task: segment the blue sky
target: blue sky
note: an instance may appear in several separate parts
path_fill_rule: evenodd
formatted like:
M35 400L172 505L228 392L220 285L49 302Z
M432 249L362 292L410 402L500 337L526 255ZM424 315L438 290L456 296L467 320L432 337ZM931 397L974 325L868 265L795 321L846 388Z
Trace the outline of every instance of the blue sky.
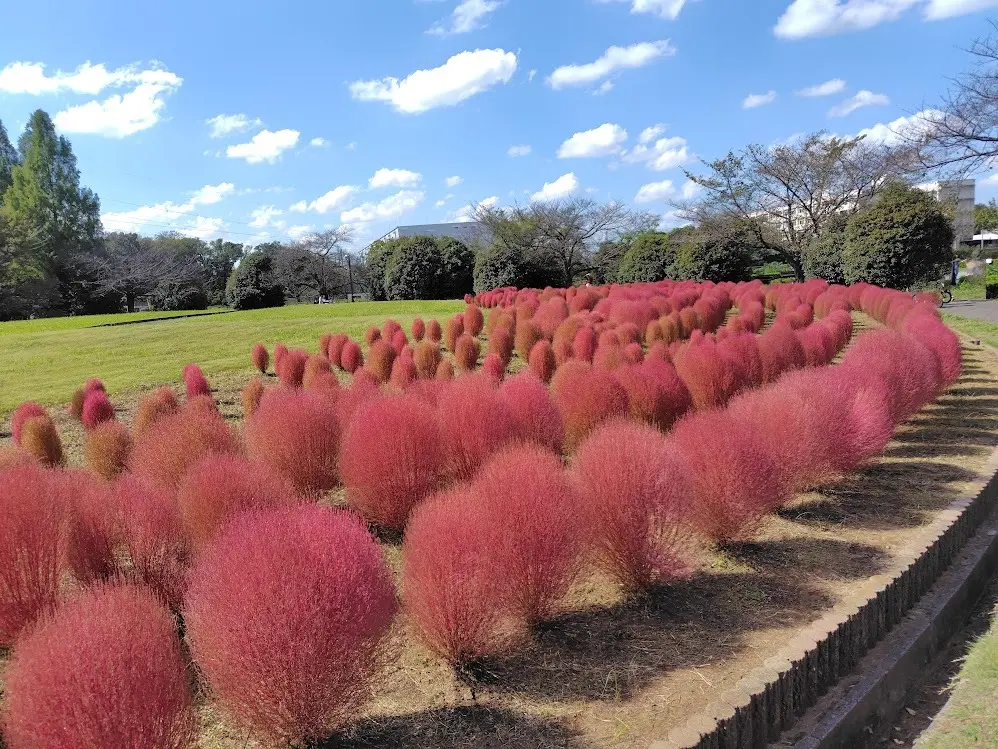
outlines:
M998 0L352 0L252 2L176 0L168 6L133 2L37 0L4 9L5 40L0 53L0 117L15 140L32 110L44 107L74 144L85 183L99 193L106 228L153 233L172 228L209 239L220 236L251 244L342 224L352 225L357 249L397 225L460 219L470 204L485 200L500 204L587 194L668 215L668 202L688 189L681 168L753 142L772 143L818 129L887 139L914 114L935 104L950 78L971 64L964 50L998 15ZM978 200L998 195L998 179L978 186Z

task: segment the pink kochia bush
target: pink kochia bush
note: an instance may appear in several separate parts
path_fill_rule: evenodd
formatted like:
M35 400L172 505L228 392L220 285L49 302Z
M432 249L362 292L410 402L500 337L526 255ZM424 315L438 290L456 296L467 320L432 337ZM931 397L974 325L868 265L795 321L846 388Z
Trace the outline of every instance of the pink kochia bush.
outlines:
M22 628L56 605L62 561L64 557L68 509L55 472L32 465L24 465L0 473L0 566L0 646L9 646Z
M189 364L184 367L182 375L185 386L186 396L188 400L198 397L211 395L211 387L201 368L195 364Z
M486 656L503 653L526 635L530 626L552 615L575 577L580 560L579 499L575 488L555 455L535 445L510 447L485 465L475 481L429 499L414 511L403 544L402 590L405 610L426 646L458 668Z
M313 505L246 513L236 517L199 559L192 573L184 614L191 651L222 709L261 738L285 745L315 744L341 727L363 707L381 662L382 646L397 607L394 583L377 544L361 521L348 513Z
M511 410L497 390L493 381L481 374L463 376L451 381L441 392L438 399L438 416L442 431L450 476L459 479L469 479L482 463L506 444L518 437L518 425Z
M254 367L264 375L267 371L270 359L268 351L262 343L257 343L252 347L251 357Z
M262 509L297 504L300 500L292 484L267 466L235 455L213 454L203 458L188 470L178 488L177 501L185 531L194 549L199 549L212 539L236 513L248 509Z
M551 383L551 390L554 401L562 416L565 429L566 447L569 451L574 451L591 430L607 419L626 414L628 410L628 394L611 373L580 361L570 361L557 369Z
M535 442L558 454L562 453L565 437L565 428L558 410L551 398L549 389L530 370L524 370L503 382L500 388L500 393L511 411L516 422L518 435L521 440Z
M46 410L38 404L30 400L19 405L13 412L11 416L11 433L13 441L17 444L21 444L21 435L24 424L31 418L48 415Z
M340 450L340 471L348 502L368 521L388 529L399 531L403 529L411 511L421 500L438 489L445 478L446 456L441 431L432 408L416 395L394 395L377 397L359 405L344 435Z
M109 485L85 471L71 470L57 473L53 477L69 511L69 520L67 540L67 561L76 579L85 584L110 579L119 570L114 548L120 537L121 514Z
M337 482L337 456L340 434L336 404L313 392L272 388L265 393L257 410L244 426L244 435L248 454L251 458L267 465L286 478L301 492L320 492L333 488Z
M183 655L171 615L148 589L130 585L104 586L79 594L17 642L5 679L4 738L9 749L65 749L73 747L114 747L118 749L187 749L195 745L198 725Z
M659 432L651 427L614 419L595 430L581 446L573 462L573 471L579 479L589 546L598 564L629 590L643 590L655 584L668 583L689 573L692 569L686 557L689 530L688 517L692 492L681 457Z
M115 419L115 409L109 398L103 390L93 390L87 394L84 400L81 416L81 420L85 429L92 429L101 423Z

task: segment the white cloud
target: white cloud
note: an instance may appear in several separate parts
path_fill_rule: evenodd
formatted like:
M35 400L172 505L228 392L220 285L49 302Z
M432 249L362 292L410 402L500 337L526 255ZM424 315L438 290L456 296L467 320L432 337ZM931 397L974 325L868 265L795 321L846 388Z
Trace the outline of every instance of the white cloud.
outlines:
M642 13L647 13L656 15L666 20L675 20L679 15L688 0L597 0L597 2L605 3L612 2L623 2L632 1L631 13L635 14Z
M548 84L556 90L571 86L581 86L601 80L618 70L641 67L661 57L675 55L676 49L668 40L638 43L627 47L610 46L600 58L593 62L580 65L568 65L557 68L547 79Z
M529 145L515 145L508 148L507 155L510 157L524 157L530 155L532 151L532 147Z
M803 97L820 97L832 95L842 92L846 86L846 81L839 79L833 79L823 83L814 85L797 91L796 94Z
M157 74L148 82L139 83L133 90L123 94L115 94L101 101L92 101L85 104L73 106L57 113L53 119L55 126L66 133L98 134L107 137L122 138L152 127L160 121L162 111L165 106L165 97L174 92L182 83L183 79L166 71L149 71Z
M900 117L888 123L879 123L871 127L859 131L856 136L863 136L868 142L887 145L897 145L909 139L917 139L924 131L930 127L933 120L944 115L940 110L922 110L911 117Z
M166 70L158 67L141 70L137 64L109 71L104 64L93 65L87 61L70 74L60 70L50 77L45 74L43 63L12 62L0 70L0 93L37 95L52 94L68 91L75 93L94 95L109 87L120 87L133 84L148 84L164 86L179 86L183 79Z
M230 158L243 158L250 164L256 164L264 162L275 163L280 157L283 152L295 146L298 142L300 135L299 131L290 129L283 129L275 132L264 130L258 133L247 143L232 145L226 149L226 156Z
M278 216L283 215L283 211L271 205L257 207L251 213L251 219L250 226L260 228L275 225L283 226L283 222L275 222L274 219Z
M581 158L606 156L619 153L622 145L627 139L627 131L617 124L606 123L594 129L576 133L563 143L558 151L558 158Z
M593 95L598 96L602 96L608 93L613 90L614 86L613 82L609 80L606 80L596 89L592 91Z
M204 240L209 239L223 230L225 223L221 218L211 218L198 216L192 224L178 229L181 234L188 237L192 237Z
M300 200L290 206L289 209L290 212L301 213L305 213L308 209L308 203L304 200Z
M410 187L418 184L422 179L422 174L403 169L395 169L381 168L369 179L369 188L375 189L394 186L395 187Z
M322 137L315 137L310 140L309 145L313 147L326 147L329 145L329 141Z
M480 207L493 207L497 205L499 201L498 196L492 196L483 200L476 204L470 204L463 207L456 212L449 220L456 223L465 223L473 221L475 211Z
M663 171L685 165L696 157L689 153L687 140L681 137L676 136L665 138L660 138L651 146L640 144L622 154L623 161L630 163L646 162L648 168L654 171Z
M445 178L445 184L448 188L452 188L458 186L464 182L463 178L459 176L453 176Z
M742 101L742 109L750 109L755 108L769 104L776 100L777 94L776 90L770 90L764 94L750 94Z
M868 29L885 22L897 20L902 14L923 0L793 0L777 21L774 32L778 37L794 39L816 36L822 36Z
M206 185L193 193L190 201L192 205L196 205L200 204L207 205L214 204L219 202L233 193L236 187L231 183L225 182L217 185Z
M311 202L308 206L309 210L323 214L341 207L353 195L358 191L356 187L349 185L343 185L333 189Z
M403 190L376 203L368 202L357 207L343 212L340 217L341 223L348 224L365 223L380 219L384 220L393 218L417 207L426 196L422 191Z
M666 131L666 127L662 124L657 124L646 128L642 131L639 137L639 144L647 144L659 137Z
M545 183L542 189L531 196L531 201L538 202L544 202L557 200L565 198L571 195L578 189L579 185L578 179L574 173L568 173L549 183Z
M689 199L695 196L701 189L693 180L687 180L679 190L670 179L659 182L647 184L640 188L634 199L636 203L646 203L675 200L680 198Z
M528 73L528 82L532 82L535 77L537 74L537 70L535 69L531 69Z
M352 151L356 150L357 146L357 142L349 142L345 147L346 150Z
M425 112L440 106L453 106L496 85L508 83L517 69L517 57L515 53L497 49L481 49L473 51L465 51L451 57L442 66L432 69L415 71L402 80L392 77L375 80L353 82L349 86L352 97L362 101L382 101L390 103L397 111L416 114Z
M861 90L856 94L831 108L827 114L831 117L844 117L863 107L879 105L890 105L890 99L885 95L881 94L877 94L867 90Z
M220 114L205 120L205 124L209 125L211 129L209 137L214 138L220 138L235 132L241 132L251 128L260 126L264 123L258 119L250 119L246 114L234 114L232 115Z
M925 18L929 20L938 20L966 14L998 6L998 0L929 0L928 6L925 10Z
M294 239L297 239L306 234L314 230L314 226L310 225L295 225L288 228L287 232L290 237Z
M463 0L456 6L449 19L449 26L442 21L430 28L427 33L438 35L445 35L466 33L481 28L486 17L500 7L501 3L499 0Z

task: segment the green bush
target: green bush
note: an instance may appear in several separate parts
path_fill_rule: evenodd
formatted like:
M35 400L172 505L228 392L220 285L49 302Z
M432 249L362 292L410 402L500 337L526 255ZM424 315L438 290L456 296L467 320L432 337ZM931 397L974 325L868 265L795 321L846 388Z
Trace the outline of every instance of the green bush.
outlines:
M936 279L946 271L953 256L952 246L954 235L951 222L938 201L926 192L898 182L885 188L877 203L853 216L847 225L843 253L844 280L848 283L864 281L886 287L905 289L922 282Z
M202 310L207 309L209 301L208 295L203 285L198 282L171 282L159 283L150 295L150 302L152 309L160 311Z
M717 282L726 281L742 281L751 279L755 258L752 250L734 239L707 240L697 236L693 230L676 230L686 232L678 238L674 236L674 240L680 242L672 268L671 275L678 280L709 281Z
M385 268L394 249L393 241L383 241L379 240L369 246L365 260L364 269L369 291L370 299L374 301L386 301L385 288Z
M648 232L635 237L621 259L616 275L617 282L624 283L659 281L668 277L676 257L675 245L669 233L657 232Z
M807 278L820 278L834 284L841 284L845 282L843 266L843 251L845 243L845 234L848 223L848 216L837 216L830 221L825 234L814 242L804 251L802 260Z
M562 285L563 271L556 260L541 254L527 256L517 249L498 244L494 244L481 252L476 259L474 274L474 291L479 292L507 286L515 286L519 288L540 288Z
M434 237L405 237L389 243L392 247L384 267L384 290L386 299L392 301L427 299L437 298L443 262L442 255Z
M229 277L226 287L226 298L229 305L237 310L244 310L283 306L285 302L285 291L276 280L273 270L272 258L260 252L256 252L245 255Z
M439 285L439 299L462 299L465 294L472 293L474 288L474 278L475 256L471 248L459 240L448 237L437 238L437 244L441 254L442 264Z

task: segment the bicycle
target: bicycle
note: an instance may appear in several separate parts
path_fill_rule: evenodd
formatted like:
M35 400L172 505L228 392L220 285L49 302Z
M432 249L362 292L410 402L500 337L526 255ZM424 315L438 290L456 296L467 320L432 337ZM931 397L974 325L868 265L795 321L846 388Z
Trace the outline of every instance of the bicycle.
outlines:
M952 292L948 286L943 283L939 289L925 289L921 291L917 291L912 294L913 299L917 300L920 295L925 294L935 294L939 300L938 306L941 308L953 301L953 297Z

